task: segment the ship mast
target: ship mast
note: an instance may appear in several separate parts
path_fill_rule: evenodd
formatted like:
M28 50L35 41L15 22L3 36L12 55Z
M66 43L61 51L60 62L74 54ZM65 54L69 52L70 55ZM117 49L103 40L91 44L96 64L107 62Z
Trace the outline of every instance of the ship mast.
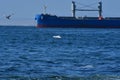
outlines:
M44 12L43 10L44 15L45 13L46 15L46 11L47 7L45 4L43 7Z
M76 2L72 1L72 16L75 17L76 7L75 3Z
M102 2L99 2L98 9L76 9L76 5L74 1L72 1L72 16L75 17L76 17L76 13L75 15L76 11L98 11L99 15L99 18L102 18Z
M99 14L99 18L102 18L102 2L99 2L98 8Z

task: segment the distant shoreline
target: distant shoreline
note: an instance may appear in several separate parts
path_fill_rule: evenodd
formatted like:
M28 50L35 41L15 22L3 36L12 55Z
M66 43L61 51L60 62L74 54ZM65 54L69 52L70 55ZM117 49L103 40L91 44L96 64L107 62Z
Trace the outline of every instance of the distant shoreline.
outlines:
M14 27L12 26L17 27L36 27L32 25L0 25L0 27Z

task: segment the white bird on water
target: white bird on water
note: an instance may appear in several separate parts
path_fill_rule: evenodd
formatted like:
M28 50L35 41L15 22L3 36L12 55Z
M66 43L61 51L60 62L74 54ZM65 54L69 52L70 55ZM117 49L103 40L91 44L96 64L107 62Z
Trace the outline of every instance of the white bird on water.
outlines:
M53 38L59 38L57 39L63 38L59 35L55 35L57 36L53 36Z

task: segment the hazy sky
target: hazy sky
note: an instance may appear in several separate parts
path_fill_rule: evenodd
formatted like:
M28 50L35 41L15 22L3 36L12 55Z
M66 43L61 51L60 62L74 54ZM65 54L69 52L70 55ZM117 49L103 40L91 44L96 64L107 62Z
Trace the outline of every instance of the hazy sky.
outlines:
M39 14L44 12L45 11L44 9L44 5L48 6L47 7L46 12L50 14L61 16L71 16L71 4L72 0L0 0L0 25L35 25L35 21L34 18L36 14ZM120 18L120 0L101 0L103 3L103 16L119 16ZM81 4L82 6L83 4L86 5L93 4L93 6L91 7L97 8L97 2L101 1L99 0L73 0L77 2L77 7L83 7L79 5ZM77 16L96 16L99 14L96 12L77 12ZM4 17L10 14L14 14L11 18L11 20L8 20Z

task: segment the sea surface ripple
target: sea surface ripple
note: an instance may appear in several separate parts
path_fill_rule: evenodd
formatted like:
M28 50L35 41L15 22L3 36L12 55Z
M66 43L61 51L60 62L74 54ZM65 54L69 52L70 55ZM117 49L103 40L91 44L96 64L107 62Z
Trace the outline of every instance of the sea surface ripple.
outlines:
M95 29L73 28L43 28L43 29L32 27L26 27L20 26L22 27L10 26L12 27L6 26L1 26L0 29L0 79L3 80L120 80L120 29Z

